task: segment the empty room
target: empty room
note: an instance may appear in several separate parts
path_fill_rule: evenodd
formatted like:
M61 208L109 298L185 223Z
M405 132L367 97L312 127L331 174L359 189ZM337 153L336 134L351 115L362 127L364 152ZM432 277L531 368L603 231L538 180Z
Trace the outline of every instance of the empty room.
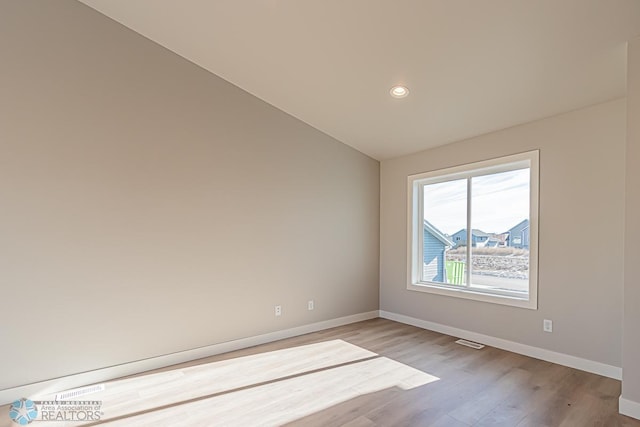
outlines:
M640 5L639 0L316 0L0 0L0 408L0 426L428 426L441 427L640 426L640 281L632 271L640 262Z

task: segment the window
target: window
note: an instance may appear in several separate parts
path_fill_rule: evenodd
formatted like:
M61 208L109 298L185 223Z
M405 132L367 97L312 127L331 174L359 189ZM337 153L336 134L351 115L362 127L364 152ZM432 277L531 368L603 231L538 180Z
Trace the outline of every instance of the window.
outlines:
M539 154L538 150L411 176L408 179L408 289L533 309L537 309L537 241L538 219L538 174Z

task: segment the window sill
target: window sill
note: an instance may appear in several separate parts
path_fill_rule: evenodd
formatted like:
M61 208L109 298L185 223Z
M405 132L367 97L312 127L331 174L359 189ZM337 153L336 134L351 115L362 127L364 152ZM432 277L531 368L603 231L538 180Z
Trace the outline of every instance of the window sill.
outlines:
M411 283L406 286L408 290L435 294L477 301L498 304L534 310L537 310L537 301L530 297L527 299L510 296L493 294L466 288L455 288L426 283Z

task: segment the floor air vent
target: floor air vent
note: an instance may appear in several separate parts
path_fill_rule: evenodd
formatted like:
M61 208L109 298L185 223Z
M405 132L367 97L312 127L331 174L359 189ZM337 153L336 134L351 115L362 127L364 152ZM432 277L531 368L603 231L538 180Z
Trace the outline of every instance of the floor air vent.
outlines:
M477 350L481 349L485 347L483 344L481 344L463 339L460 339L454 342Z
M61 393L56 394L55 401L74 399L85 395L94 393L105 390L105 384L101 384L99 385L94 385L66 391Z

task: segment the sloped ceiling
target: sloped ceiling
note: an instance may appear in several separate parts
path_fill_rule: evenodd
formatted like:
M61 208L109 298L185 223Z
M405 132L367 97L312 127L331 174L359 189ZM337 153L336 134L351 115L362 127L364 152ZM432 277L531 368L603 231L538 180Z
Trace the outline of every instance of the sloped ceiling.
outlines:
M387 159L624 96L625 88L626 41L640 34L640 1L636 0L385 0L80 0L91 7L286 112L376 159ZM400 83L409 87L410 95L402 100L389 97L390 86Z

